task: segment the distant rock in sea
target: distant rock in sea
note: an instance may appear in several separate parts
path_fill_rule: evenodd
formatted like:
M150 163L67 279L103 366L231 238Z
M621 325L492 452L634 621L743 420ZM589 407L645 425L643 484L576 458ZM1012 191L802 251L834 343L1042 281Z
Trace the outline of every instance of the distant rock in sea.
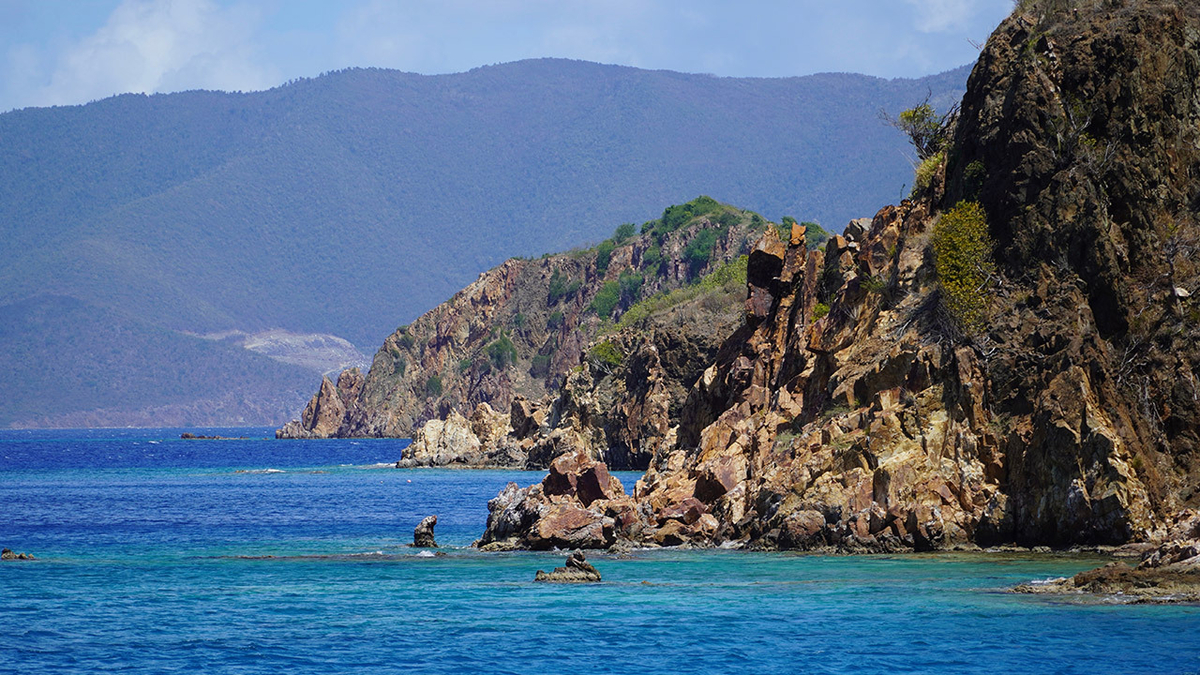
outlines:
M592 583L601 581L601 576L594 566L587 562L584 554L580 551L575 551L567 559L565 566L555 568L552 572L536 571L535 581L540 582L563 583Z
M435 538L434 531L437 521L437 515L430 515L420 521L414 531L414 538L413 547L424 548L438 548Z

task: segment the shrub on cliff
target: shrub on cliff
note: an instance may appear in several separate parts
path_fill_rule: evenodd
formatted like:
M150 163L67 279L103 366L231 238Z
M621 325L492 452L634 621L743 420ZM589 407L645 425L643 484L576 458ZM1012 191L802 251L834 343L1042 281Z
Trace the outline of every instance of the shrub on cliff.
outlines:
M590 357L593 364L610 367L615 367L620 365L623 360L624 355L616 344L610 340L604 340L595 344L590 351Z
M945 162L945 153L940 151L920 162L915 169L914 182L911 194L914 197L928 189L932 183L938 169Z
M617 227L611 240L618 244L620 244L627 240L635 234L635 225L632 223L625 223Z
M550 371L551 359L550 355L536 355L532 358L529 372L532 377L537 378L542 378L548 375Z
M486 351L491 362L498 370L506 368L517 360L517 351L514 345L508 336L502 334L499 338L488 345Z
M800 224L806 228L805 238L807 248L811 249L815 249L831 238L831 234L816 222L812 221L805 221Z
M884 121L903 132L907 136L917 152L918 159L923 162L940 152L948 139L949 131L958 112L958 105L954 106L944 114L939 115L929 102L929 95L923 102L909 109L903 111L895 118L882 111L881 116Z
M428 396L435 397L440 396L443 392L443 384L439 375L430 375L425 384L425 391Z
M549 283L547 300L549 305L555 305L563 298L572 296L578 291L582 283L580 279L573 280L568 277L558 270L554 270Z
M615 245L612 240L606 240L597 247L596 262L597 271L602 276L606 273L612 254L615 249Z
M589 307L592 310L599 316L604 319L608 319L620 301L620 284L616 281L609 281L604 284L594 297Z
M986 319L986 311L989 301L989 287L994 269L992 254L993 243L988 231L986 213L978 202L963 201L942 215L934 226L932 243L935 259L935 268L945 307L964 330L972 331L981 328Z
M684 248L683 257L688 266L690 274L696 274L709 263L714 251L717 239L717 232L710 229L701 232Z
M644 282L644 277L640 274L627 270L621 272L618 281L621 299L628 303L635 302L639 299L642 286Z

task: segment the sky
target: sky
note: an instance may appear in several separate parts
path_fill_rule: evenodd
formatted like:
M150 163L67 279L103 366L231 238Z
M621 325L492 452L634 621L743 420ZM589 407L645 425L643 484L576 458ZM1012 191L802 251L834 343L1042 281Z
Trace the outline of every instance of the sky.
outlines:
M197 89L244 91L267 89L292 80L350 67L382 67L426 74L461 72L480 66L538 57L563 57L645 68L741 77L783 77L825 72L855 72L884 77L919 77L974 62L980 45L1014 6L1011 0L195 0L0 0L0 111L33 106L80 104L125 92L155 93Z

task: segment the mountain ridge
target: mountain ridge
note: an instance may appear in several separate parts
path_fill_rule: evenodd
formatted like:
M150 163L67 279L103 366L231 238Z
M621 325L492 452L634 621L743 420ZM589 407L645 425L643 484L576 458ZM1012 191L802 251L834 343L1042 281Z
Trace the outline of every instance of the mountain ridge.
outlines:
M45 294L71 297L113 310L120 321L146 322L179 333L256 332L276 328L299 333L333 335L369 347L507 257L562 250L606 237L615 223L643 221L666 205L704 194L778 218L785 215L835 224L874 210L910 179L902 138L877 120L878 109L898 110L927 95L956 98L965 81L965 68L913 81L840 75L744 80L555 60L496 65L448 76L421 76L381 70L349 70L254 93L193 92L113 97L83 106L25 109L0 115L0 235L0 307ZM149 405L157 396L151 387L140 394ZM36 364L16 364L27 379ZM43 415L71 412L49 404ZM0 354L17 352L16 346L0 345ZM13 419L0 407L0 425Z

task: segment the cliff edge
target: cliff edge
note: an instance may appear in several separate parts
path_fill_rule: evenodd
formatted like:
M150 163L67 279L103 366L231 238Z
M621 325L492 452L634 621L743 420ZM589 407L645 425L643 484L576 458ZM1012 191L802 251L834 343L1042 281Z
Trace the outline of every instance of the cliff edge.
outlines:
M1061 8L1065 3L1023 2L991 36L970 78L960 112L943 131L947 142L921 166L926 179L910 200L882 209L866 228L854 226L819 250L809 250L800 226L782 239L769 229L749 254L744 319L688 394L671 444L660 447L632 495L613 494L583 503L567 491L512 486L493 501L483 547L541 547L564 536L545 518L569 512L572 531L600 533L587 539L593 547L630 542L859 551L928 550L964 543L1114 544L1163 538L1173 513L1198 501L1200 418L1200 309L1192 295L1200 289L1195 253L1200 233L1200 17L1192 6L1168 2L1131 2Z

